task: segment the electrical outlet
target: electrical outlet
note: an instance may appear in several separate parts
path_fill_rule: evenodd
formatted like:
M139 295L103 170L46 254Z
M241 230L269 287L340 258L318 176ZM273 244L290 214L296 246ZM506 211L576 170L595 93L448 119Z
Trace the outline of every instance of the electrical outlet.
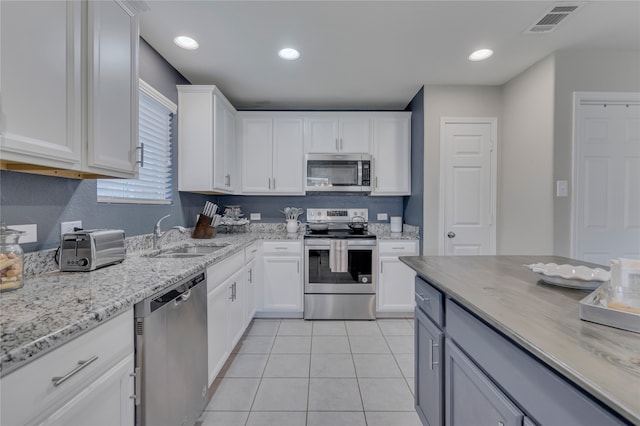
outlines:
M26 243L37 242L37 224L29 224L25 225L9 225L8 228L19 231L23 231L26 233L21 235L18 241L19 244Z
M67 233L73 233L75 228L82 228L82 221L70 221L68 222L61 222L60 226L61 232L61 236Z
M254 221L254 220L258 221L261 220L261 213L250 213L250 220Z
M388 219L388 214L386 213L378 213L377 216L377 220L380 221L387 221Z

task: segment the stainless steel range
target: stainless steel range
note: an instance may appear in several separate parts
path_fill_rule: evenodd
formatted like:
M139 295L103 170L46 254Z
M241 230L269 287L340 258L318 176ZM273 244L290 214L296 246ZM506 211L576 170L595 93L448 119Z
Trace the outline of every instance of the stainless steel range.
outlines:
M376 277L374 272L377 259L377 237L367 231L368 209L307 209L307 230L304 237L306 270L305 279L304 319L375 319L375 309Z

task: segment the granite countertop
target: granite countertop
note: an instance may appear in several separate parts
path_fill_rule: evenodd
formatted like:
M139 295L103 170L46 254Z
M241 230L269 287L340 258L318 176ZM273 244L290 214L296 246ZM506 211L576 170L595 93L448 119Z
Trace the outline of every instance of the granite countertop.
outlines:
M435 287L514 341L532 355L595 397L633 423L640 423L640 334L580 320L579 315L579 301L588 295L588 291L569 289L544 284L523 264L548 263L599 266L567 258L552 256L511 256L427 257L414 256L399 258Z
M165 244L163 248L193 244L200 245L228 243L226 247L204 256L189 258L149 258L144 255L152 254L153 250L130 251L124 262L89 272L65 272L55 271L27 277L23 289L0 294L0 375L5 375L45 353L132 307L137 303L155 294L189 276L238 252L256 240L303 240L303 233L289 234L285 232L258 232L218 234L211 240L184 239L170 244ZM418 239L417 233L390 234L382 228L375 231L379 239Z

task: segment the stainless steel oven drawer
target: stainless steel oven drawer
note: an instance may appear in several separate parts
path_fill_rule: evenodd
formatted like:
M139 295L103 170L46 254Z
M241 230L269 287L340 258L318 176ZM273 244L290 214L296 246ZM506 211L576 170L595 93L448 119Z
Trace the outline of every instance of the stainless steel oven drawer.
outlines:
M341 320L345 319L354 320L371 320L375 319L375 309L376 305L375 298L375 294L305 294L304 315L304 319L324 319Z

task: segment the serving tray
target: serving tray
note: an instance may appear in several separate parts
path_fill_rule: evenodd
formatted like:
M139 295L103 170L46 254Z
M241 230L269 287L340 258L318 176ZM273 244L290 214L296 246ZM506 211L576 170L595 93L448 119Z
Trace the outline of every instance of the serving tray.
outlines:
M607 304L606 289L606 285L602 285L597 289L579 302L579 313L580 319L637 333L640 333L640 313L609 308Z
M540 278L539 279L548 284L577 289L586 290L595 290L605 282L610 281L610 272L600 268L591 268L584 266L575 266L566 264L560 265L553 263L544 264L542 263L525 265Z

